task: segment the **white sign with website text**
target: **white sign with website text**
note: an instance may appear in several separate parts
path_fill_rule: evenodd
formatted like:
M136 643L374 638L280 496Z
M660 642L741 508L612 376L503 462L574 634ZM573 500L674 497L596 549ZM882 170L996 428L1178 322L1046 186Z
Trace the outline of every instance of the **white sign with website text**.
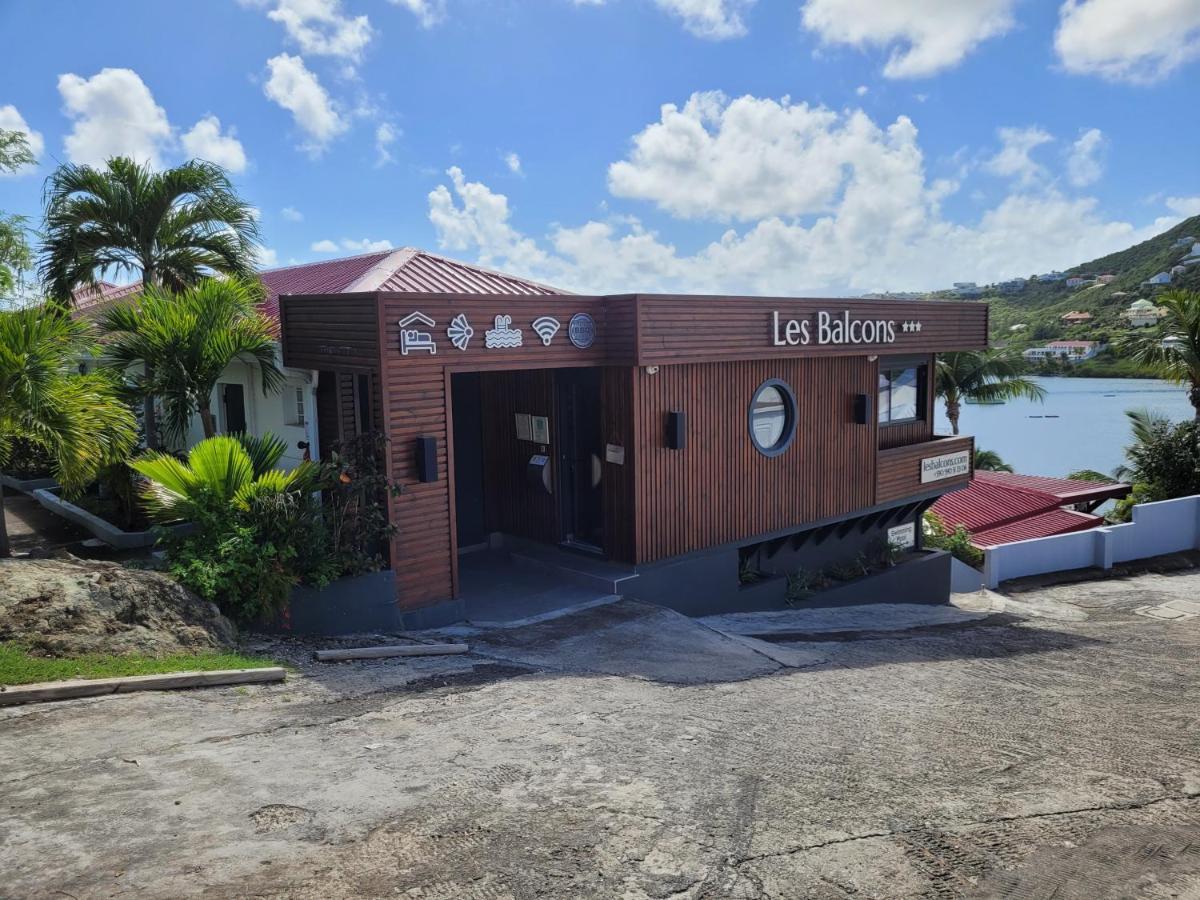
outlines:
M964 450L957 452L921 459L921 484L969 475L971 468L971 456L969 451Z

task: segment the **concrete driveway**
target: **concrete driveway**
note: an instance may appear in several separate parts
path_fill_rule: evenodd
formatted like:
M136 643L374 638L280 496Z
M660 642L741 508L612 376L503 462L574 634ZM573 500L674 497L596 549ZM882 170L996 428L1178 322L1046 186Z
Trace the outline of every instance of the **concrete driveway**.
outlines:
M696 622L650 607L621 603L521 628L470 633L471 657L315 666L300 643L275 650L293 655L303 671L283 686L126 696L0 711L0 896L276 897L607 898L1200 897L1200 618L1160 619L1134 611L1170 597L1200 595L1200 574L1135 578L963 601L964 609L892 607Z

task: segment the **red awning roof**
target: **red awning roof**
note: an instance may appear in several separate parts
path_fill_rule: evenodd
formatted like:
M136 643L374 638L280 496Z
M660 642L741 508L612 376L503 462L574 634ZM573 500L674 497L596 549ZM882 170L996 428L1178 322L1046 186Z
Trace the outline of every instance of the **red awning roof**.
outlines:
M967 488L941 496L933 505L933 511L951 528L961 525L972 535L972 543L981 547L1082 530L1102 524L1104 520L1093 514L1062 508L1072 504L1098 502L1125 496L1130 492L1130 485L1115 483L1083 482L1065 479L981 471L976 471Z

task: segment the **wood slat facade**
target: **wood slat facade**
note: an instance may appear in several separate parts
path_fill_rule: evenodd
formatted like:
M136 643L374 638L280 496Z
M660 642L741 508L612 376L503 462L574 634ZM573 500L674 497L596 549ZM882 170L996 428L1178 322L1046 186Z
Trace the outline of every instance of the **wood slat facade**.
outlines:
M457 560L452 379L456 372L479 373L486 528L552 544L563 536L557 471L552 495L537 494L525 482L525 461L540 449L515 437L514 414L544 415L551 420L551 455L559 440L556 406L556 370L590 366L601 370L597 415L605 447L601 470L604 551L610 559L639 565L756 538L965 483L963 478L921 485L919 460L970 445L970 440L933 440L933 401L928 395L918 421L878 426L874 410L881 360L917 358L932 369L935 352L986 347L987 307L976 303L661 296L478 296L386 293L285 298L281 306L285 364L333 374L335 386L348 374L367 374L389 440L388 475L397 488L389 509L396 531L391 549L400 603L414 608L457 596ZM787 382L796 395L797 435L791 448L770 458L756 451L748 436L748 407L756 389L771 377ZM816 344L816 327L822 311L828 316L894 323L894 339L870 344ZM436 324L415 326L427 332L435 352L417 347L401 353L400 320L418 311ZM437 445L437 481L418 481L414 447L418 437L433 437ZM775 317L807 321L814 340L806 345L779 345ZM520 346L487 347L486 334L502 315L523 332ZM582 312L595 322L595 343L583 350L567 340L568 322ZM666 416L674 409L687 416L687 444L681 451L666 448ZM462 313L474 331L464 351L452 346L446 326ZM345 411L319 388L317 401L322 445L329 418ZM562 326L547 344L534 333L532 321L550 315ZM855 423L855 397L871 397L870 421ZM920 321L919 332L901 324Z

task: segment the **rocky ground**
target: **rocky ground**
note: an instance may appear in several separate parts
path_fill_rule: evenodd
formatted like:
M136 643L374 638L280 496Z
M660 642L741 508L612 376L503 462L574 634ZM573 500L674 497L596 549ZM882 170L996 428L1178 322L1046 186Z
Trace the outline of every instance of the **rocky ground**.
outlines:
M263 645L301 666L286 685L125 696L0 710L0 897L273 897L544 898L885 898L974 896L1000 898L1200 897L1200 618L1148 616L1146 610L1200 595L1200 575L1185 572L1055 587L918 615L903 606L793 615L791 622L755 620L740 630L772 635L770 642L723 636L696 622L635 604L620 604L526 628L465 634L472 656L317 666L300 643Z
M78 559L61 552L58 558L30 559L0 559L0 641L14 641L37 653L48 655L76 655L84 653L121 654L136 652L157 655L227 648L235 642L235 627L210 603L203 601L168 577L155 572L128 568L112 562Z

